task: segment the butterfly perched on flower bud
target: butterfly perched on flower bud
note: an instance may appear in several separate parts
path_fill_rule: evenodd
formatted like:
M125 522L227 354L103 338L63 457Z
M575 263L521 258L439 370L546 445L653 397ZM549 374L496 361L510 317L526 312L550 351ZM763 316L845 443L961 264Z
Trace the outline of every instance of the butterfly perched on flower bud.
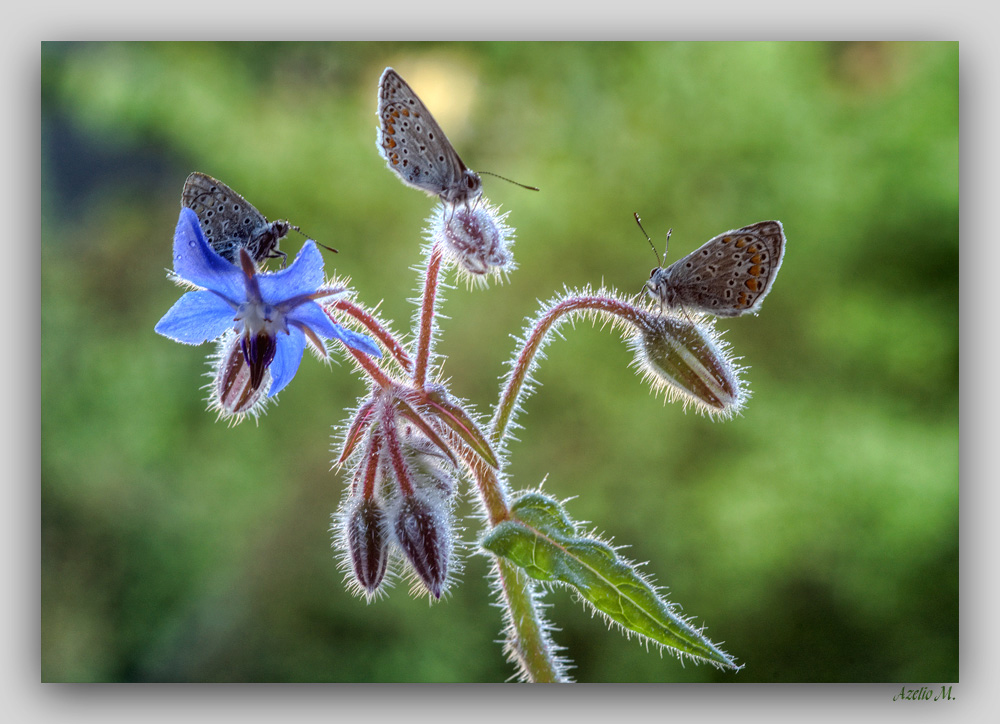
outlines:
M483 191L480 176L465 165L444 133L424 104L408 84L391 67L387 67L380 78L378 104L379 124L377 146L387 165L405 184L422 190L448 204L469 203L478 198Z
M785 238L781 223L773 220L760 222L720 234L686 256L665 268L661 264L652 270L644 288L663 308L691 310L721 317L733 317L757 312L772 286L783 260Z

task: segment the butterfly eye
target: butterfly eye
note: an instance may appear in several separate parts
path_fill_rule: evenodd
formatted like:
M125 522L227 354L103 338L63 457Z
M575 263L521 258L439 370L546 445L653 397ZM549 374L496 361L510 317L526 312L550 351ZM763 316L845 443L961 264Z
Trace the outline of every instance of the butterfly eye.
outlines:
M469 189L473 189L476 187L476 183L474 178L470 176L466 178L466 184Z

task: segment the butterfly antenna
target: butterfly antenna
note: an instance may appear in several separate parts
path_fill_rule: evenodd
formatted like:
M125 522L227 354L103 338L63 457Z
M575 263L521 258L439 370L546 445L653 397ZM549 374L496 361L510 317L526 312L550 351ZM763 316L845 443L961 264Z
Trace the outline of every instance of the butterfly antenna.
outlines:
M333 253L339 253L337 249L331 247L312 239L316 244ZM308 239L312 238L310 236L301 231L300 227L292 225L289 225L290 229L294 230Z
M637 212L634 212L634 217L639 227L643 234L646 238L652 249L657 258L658 263L658 267L662 267L662 261L658 251L656 249L641 223L640 217ZM668 240L669 238L669 231L668 233Z
M539 191L539 188L519 183L510 179L491 172L481 171L480 174L488 175L499 178L513 184L521 187L528 190Z

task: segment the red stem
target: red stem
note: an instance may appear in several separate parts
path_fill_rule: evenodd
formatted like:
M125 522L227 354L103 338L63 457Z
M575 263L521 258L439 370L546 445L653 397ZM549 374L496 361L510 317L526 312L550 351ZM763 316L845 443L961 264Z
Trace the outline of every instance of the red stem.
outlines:
M415 389L423 389L425 385L429 359L439 274L442 261L442 252L438 246L433 246L426 270L422 302L419 332L416 356L416 364L413 377Z
M397 433L395 418L395 412L392 405L383 403L381 426L385 448L388 452L401 491L404 496L411 496L414 492L414 488L410 473L405 461Z
M462 445L457 448L473 475L491 526L493 527L510 518L510 511L504 495L504 489L497 478L495 470L489 466L470 448L466 445Z
M329 306L355 318L374 336L379 340L388 351L407 372L411 370L411 361L405 349L391 332L383 326L377 318L361 306L349 300L343 299L335 302Z
M537 353L547 333L560 317L570 313L589 310L602 311L625 319L634 325L640 326L648 313L628 303L612 297L589 295L572 297L565 299L548 310L532 329L518 358L497 406L492 428L492 442L497 445L503 439L514 408L514 403L521 390L531 365L531 361Z
M352 354L355 360L374 381L383 389L387 389L393 385L393 381L389 377L367 354L358 351L344 345L347 350Z
M374 498L376 477L381 449L381 435L377 429L371 435L368 448L366 451L365 464L363 496L366 500ZM356 482L355 487L352 493L356 492Z

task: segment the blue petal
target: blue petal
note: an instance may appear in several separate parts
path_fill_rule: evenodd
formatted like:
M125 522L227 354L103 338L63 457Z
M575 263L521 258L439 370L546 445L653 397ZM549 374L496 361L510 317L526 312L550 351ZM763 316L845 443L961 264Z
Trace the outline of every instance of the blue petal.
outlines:
M325 275L322 255L312 240L308 240L300 250L292 264L287 268L277 272L257 275L263 299L273 304L301 295L308 295L316 292L325 281Z
M335 336L348 346L354 349L365 353L372 357L379 358L383 356L379 347L375 344L371 338L367 336L342 327L335 324L336 332Z
M291 323L297 323L312 328L315 333L323 338L329 339L334 337L336 325L318 303L308 299L287 312L287 320Z
M230 304L211 291L195 291L184 294L154 327L157 333L185 344L199 344L216 338L234 326L234 310Z
M368 336L348 330L333 322L320 305L312 300L295 307L287 316L289 322L302 324L311 328L321 337L329 339L339 339L349 346L377 358L382 356L380 349Z
M305 345L305 335L301 330L295 327L289 327L289 334L279 333L276 340L276 349L275 356L270 366L272 381L268 394L269 397L277 394L290 382L295 375L300 365Z
M245 301L246 297L244 275L241 269L215 253L207 243L200 228L197 216L190 208L184 207L181 211L175 233L173 252L174 256L174 269L179 277L197 286L216 291L233 301Z

